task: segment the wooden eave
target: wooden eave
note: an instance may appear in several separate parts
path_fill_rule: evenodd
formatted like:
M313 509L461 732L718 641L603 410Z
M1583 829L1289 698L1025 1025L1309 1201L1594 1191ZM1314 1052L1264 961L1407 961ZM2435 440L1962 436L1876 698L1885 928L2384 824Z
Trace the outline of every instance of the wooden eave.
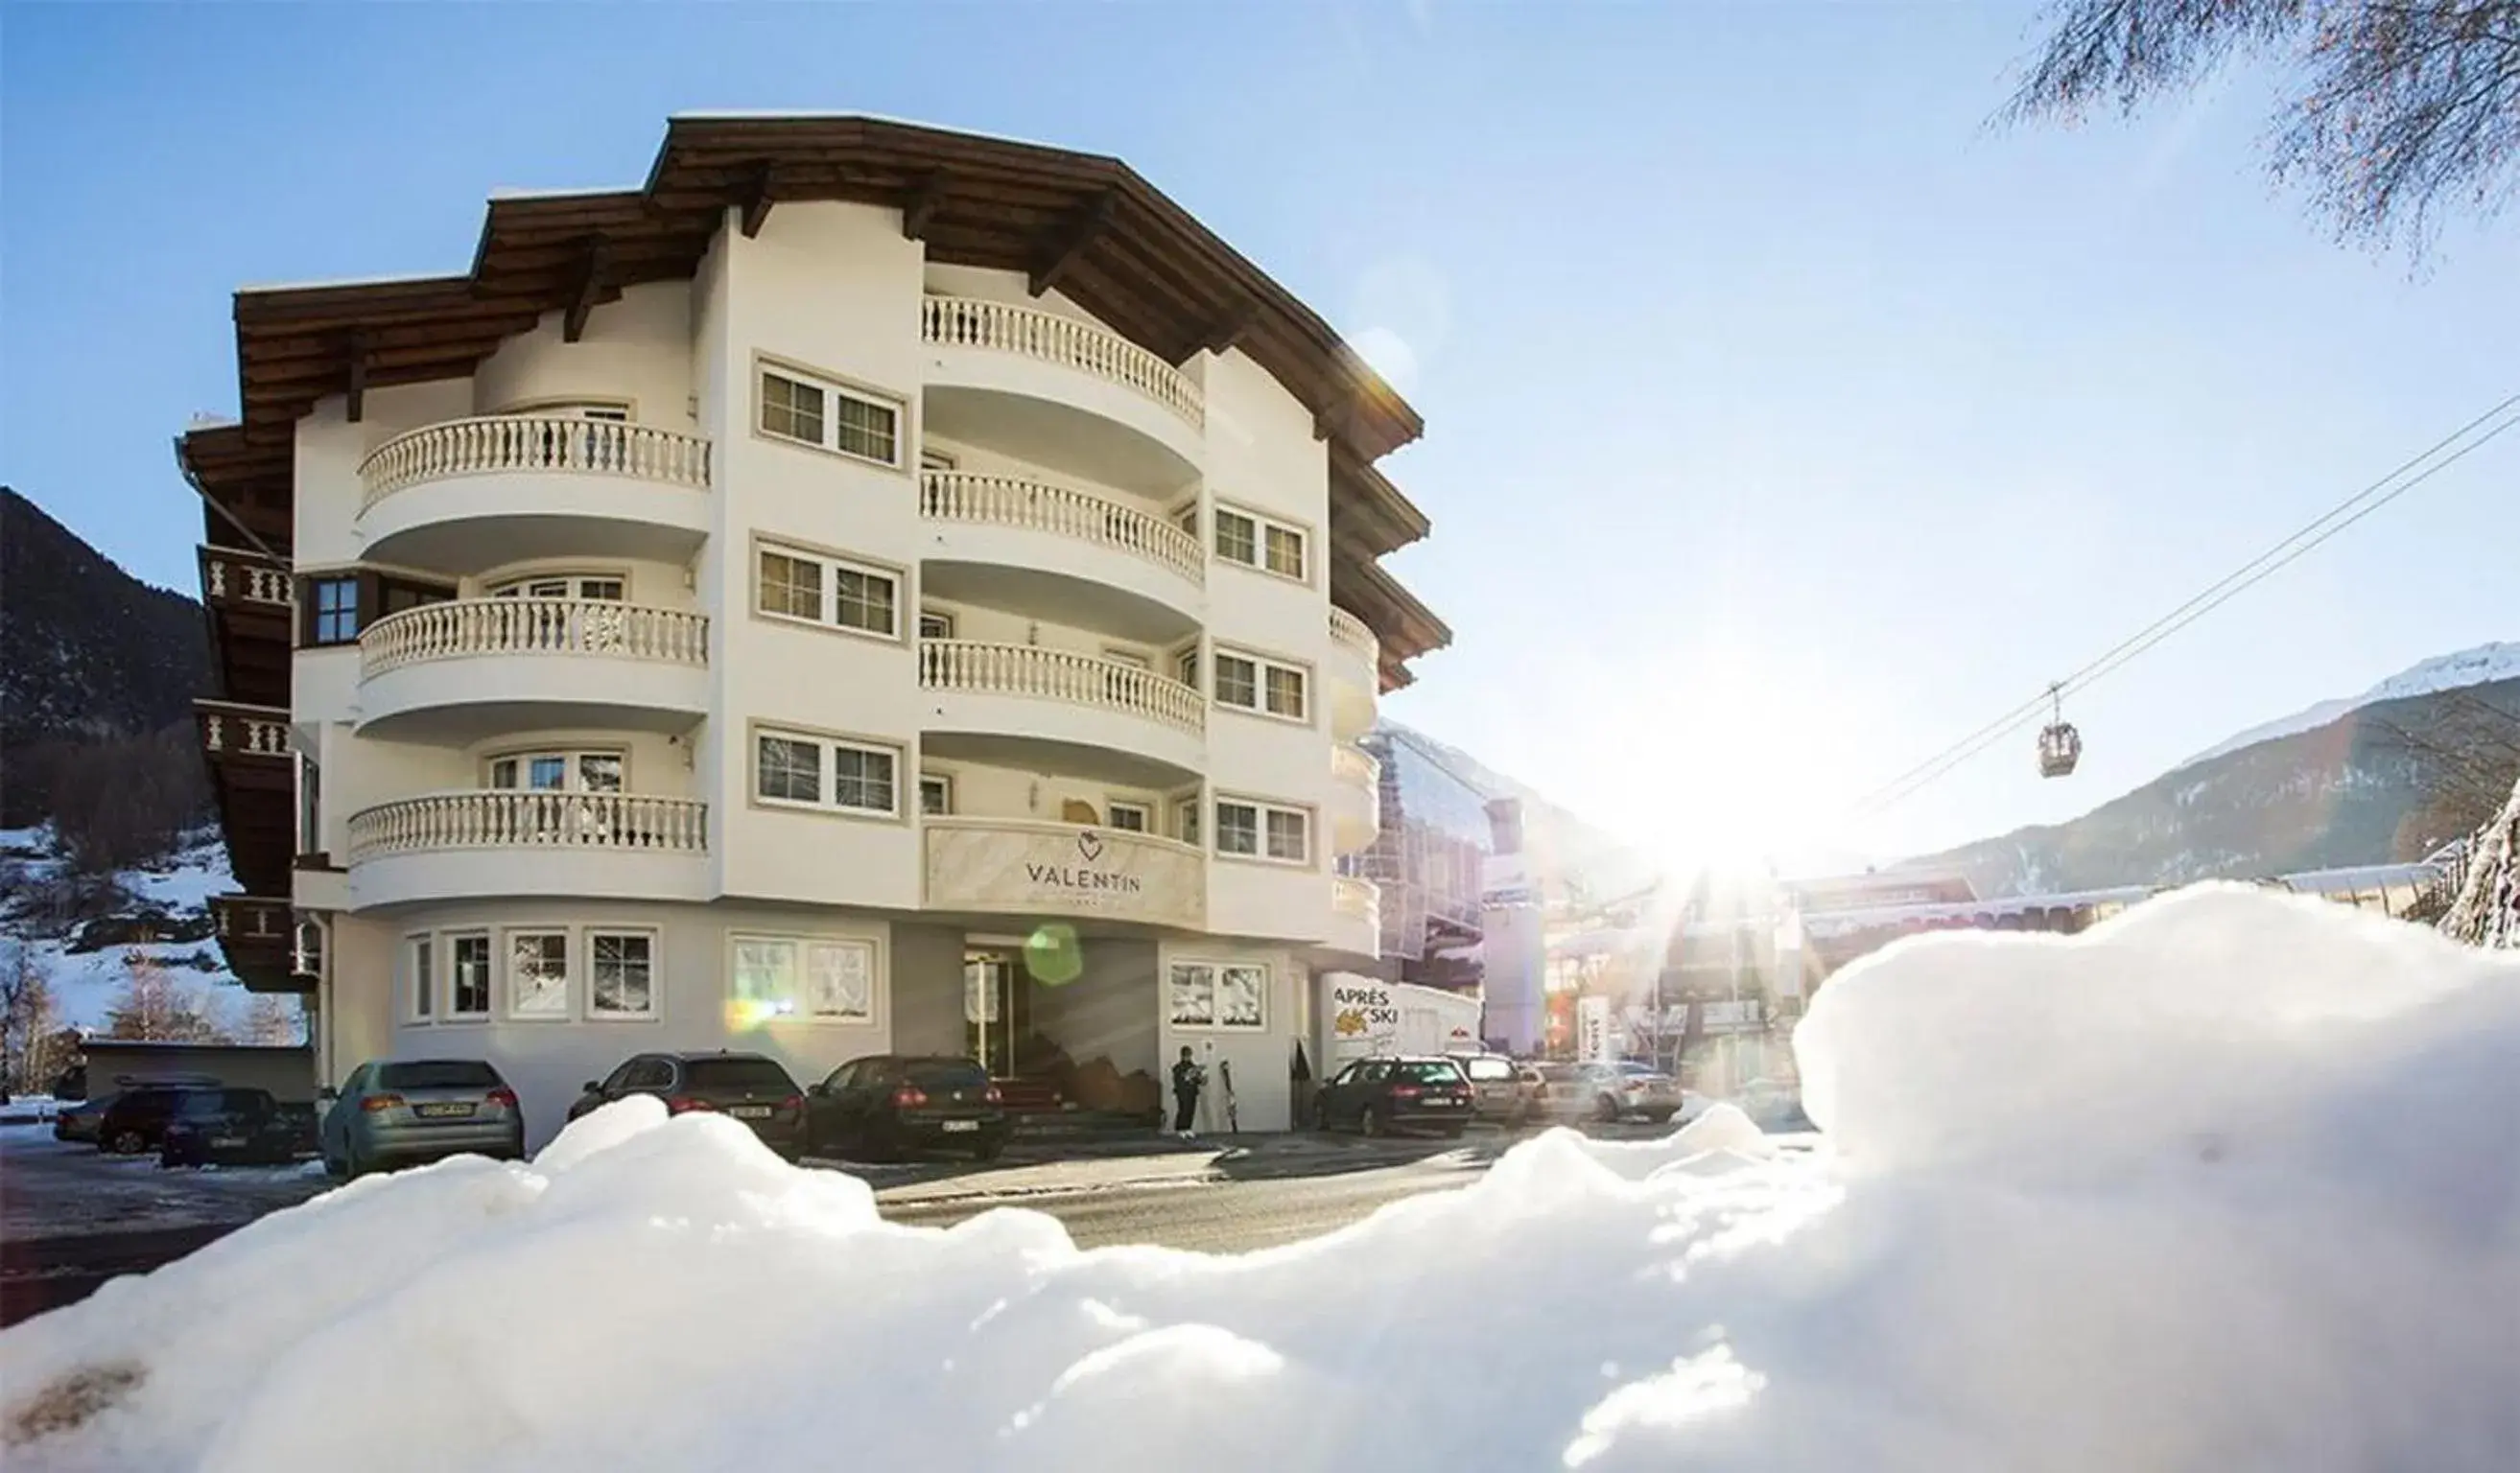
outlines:
M1331 567L1330 601L1374 629L1379 643L1380 674L1385 691L1400 689L1415 681L1406 661L1450 645L1454 636L1448 626L1384 569L1374 562L1334 558Z

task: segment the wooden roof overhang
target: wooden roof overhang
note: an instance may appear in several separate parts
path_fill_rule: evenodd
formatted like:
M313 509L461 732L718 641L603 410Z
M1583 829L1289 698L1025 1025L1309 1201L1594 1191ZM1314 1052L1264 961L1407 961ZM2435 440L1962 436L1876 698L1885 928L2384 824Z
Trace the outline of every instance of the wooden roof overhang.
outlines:
M1418 653L1450 645L1453 634L1447 625L1377 563L1368 560L1353 564L1346 579L1333 581L1332 601L1375 630L1378 642L1381 683L1386 691L1400 689L1415 680L1405 661Z
M1125 336L1178 365L1197 353L1238 347L1305 403L1332 457L1332 590L1362 577L1372 558L1424 534L1427 520L1371 463L1420 434L1422 421L1318 315L1117 158L857 116L676 116L639 190L492 198L470 271L462 276L241 290L234 299L243 424L188 433L178 451L188 475L268 545L286 553L294 423L327 396L346 395L354 417L367 388L470 376L482 358L557 310L573 338L591 311L636 284L691 278L732 210L743 234L757 234L781 201L836 200L891 205L933 261L1025 272L1036 292L1055 287ZM1345 602L1383 638L1387 666L1432 647L1421 640L1440 620L1386 627L1375 610L1391 601L1372 591ZM234 533L214 527L210 541L236 545Z

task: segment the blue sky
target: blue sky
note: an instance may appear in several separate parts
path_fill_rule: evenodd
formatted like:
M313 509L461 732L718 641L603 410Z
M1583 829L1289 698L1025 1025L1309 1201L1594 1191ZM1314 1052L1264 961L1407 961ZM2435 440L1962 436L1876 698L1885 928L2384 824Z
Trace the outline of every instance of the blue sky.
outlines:
M2520 385L2520 219L2451 232L2428 270L2338 247L2259 167L2267 93L2245 76L2126 122L2003 134L1982 129L2033 34L2030 5L1474 6L1470 5L585 7L6 5L0 17L0 474L141 576L191 591L199 516L169 464L168 439L193 412L236 409L229 293L238 284L462 269L490 190L635 184L678 109L865 111L1118 154L1372 350L1427 418L1428 436L1384 465L1435 518L1436 536L1392 562L1459 634L1388 709L1675 857L1734 845L1754 826L1886 856L2080 812L2241 728L2459 647L2520 635L2508 524L2520 492L2520 433L2506 436L2075 701L2092 748L2079 779L2041 784L2022 736L1853 831L1824 822L1842 803L2016 703Z

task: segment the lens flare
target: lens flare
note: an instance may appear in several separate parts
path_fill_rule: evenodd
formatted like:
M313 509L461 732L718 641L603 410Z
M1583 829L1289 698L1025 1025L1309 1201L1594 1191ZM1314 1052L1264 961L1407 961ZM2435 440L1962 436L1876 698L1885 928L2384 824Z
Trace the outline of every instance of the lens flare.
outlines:
M1026 938L1023 955L1027 971L1034 981L1046 986L1062 986L1077 979L1082 970L1081 945L1073 927L1063 922L1050 922L1038 927Z

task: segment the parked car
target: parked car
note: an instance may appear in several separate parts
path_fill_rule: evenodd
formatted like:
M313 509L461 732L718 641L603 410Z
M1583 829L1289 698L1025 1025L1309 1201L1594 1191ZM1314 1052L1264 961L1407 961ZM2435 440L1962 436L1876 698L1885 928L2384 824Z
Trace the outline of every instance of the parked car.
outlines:
M1327 1131L1352 1127L1371 1137L1401 1130L1427 1129L1458 1138L1474 1113L1475 1093L1460 1064L1447 1056L1410 1055L1367 1058L1350 1063L1321 1089L1314 1101L1314 1128Z
M1454 1055L1454 1061L1461 1066L1474 1090L1474 1114L1477 1119L1518 1129L1534 1118L1538 1108L1540 1077L1531 1067L1500 1054Z
M876 1055L847 1062L808 1090L801 1151L806 1154L851 1154L861 1159L887 1160L921 1149L968 1149L980 1161L994 1160L1002 1151L1013 1127L998 1091L982 1065L968 1057Z
M97 1143L105 1110L118 1097L114 1093L93 1099L65 1105L56 1113L53 1136L59 1140L91 1143Z
M328 1172L355 1179L377 1169L390 1169L468 1152L511 1160L523 1156L524 1120L518 1096L490 1063L475 1059L372 1060L355 1068L338 1092L321 1092L331 1101L320 1124L319 1148Z
M1608 1123L1638 1118L1655 1124L1692 1120L1708 1106L1707 1099L1682 1090L1672 1076L1647 1064L1628 1061L1542 1065L1546 1090L1540 1107L1550 1118L1562 1122L1590 1120Z
M764 1054L720 1052L645 1053L625 1061L601 1083L590 1081L567 1114L573 1120L614 1100L642 1094L661 1098L670 1112L717 1111L745 1123L770 1147L793 1162L800 1155L804 1139L805 1096L784 1067Z
M111 1154L137 1155L158 1149L162 1143L166 1127L187 1095L216 1087L188 1084L167 1086L147 1085L123 1089L101 1114L97 1136L100 1148Z
M242 1164L286 1164L295 1159L306 1142L298 1120L266 1090L224 1088L187 1091L164 1130L159 1155L160 1165L168 1167Z

